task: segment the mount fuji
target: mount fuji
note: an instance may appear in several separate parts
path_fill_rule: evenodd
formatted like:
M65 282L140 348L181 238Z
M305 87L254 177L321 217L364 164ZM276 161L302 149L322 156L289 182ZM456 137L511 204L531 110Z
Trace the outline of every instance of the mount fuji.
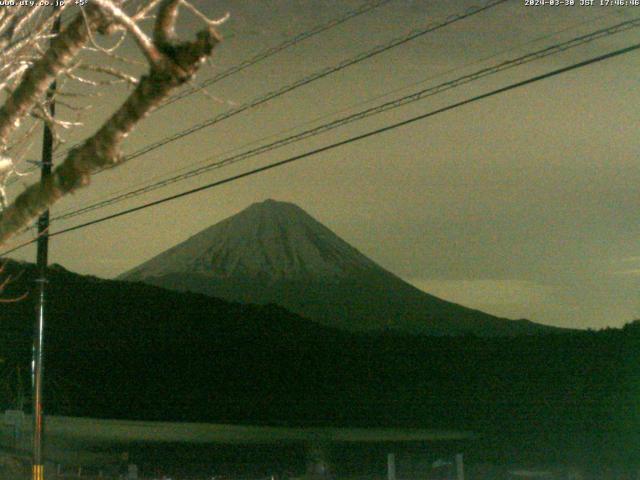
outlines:
M492 336L545 333L556 329L524 320L510 320L497 317L440 299L415 288L368 258L294 204L271 200L252 205L240 212L204 230L120 276L121 280L141 282L179 291L191 291L243 303L276 304L305 317L326 325L357 332L390 330L412 334L448 335L469 334Z

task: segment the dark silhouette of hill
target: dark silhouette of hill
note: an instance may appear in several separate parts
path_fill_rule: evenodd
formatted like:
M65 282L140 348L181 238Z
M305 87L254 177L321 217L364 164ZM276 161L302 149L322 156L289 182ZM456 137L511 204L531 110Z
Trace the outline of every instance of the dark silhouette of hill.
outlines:
M356 332L387 329L416 334L444 335L470 333L489 336L546 333L554 328L523 320L516 321L500 318L435 297L414 287L369 259L299 207L290 203L269 200L249 206L241 212L214 225L120 276L122 280L139 281L175 290L195 292L244 303L281 305L288 310L326 325Z
M640 442L640 322L619 329L490 338L467 335L432 337L385 332L377 334L355 334L320 325L278 307L235 304L198 294L176 292L140 283L104 280L77 275L58 267L50 270L49 297L50 317L46 326L45 389L47 413L118 418L284 425L390 426L468 429L479 433L477 446L485 457L514 455L559 460L588 458L594 461L637 461ZM32 295L25 300L0 305L0 356L5 372L20 365L27 386L34 308ZM7 264L7 273L23 272L21 277L6 289L4 298L18 295L35 284L32 264ZM1 406L7 408L16 401L5 384Z

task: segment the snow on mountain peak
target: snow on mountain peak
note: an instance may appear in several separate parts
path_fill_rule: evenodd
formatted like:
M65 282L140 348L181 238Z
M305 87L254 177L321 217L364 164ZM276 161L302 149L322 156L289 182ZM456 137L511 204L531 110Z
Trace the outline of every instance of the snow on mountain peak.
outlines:
M251 205L242 211L202 231L180 244L146 262L122 277L133 280L179 273L195 273L221 277L254 277L280 279L343 277L381 268L336 235L295 204L270 199Z

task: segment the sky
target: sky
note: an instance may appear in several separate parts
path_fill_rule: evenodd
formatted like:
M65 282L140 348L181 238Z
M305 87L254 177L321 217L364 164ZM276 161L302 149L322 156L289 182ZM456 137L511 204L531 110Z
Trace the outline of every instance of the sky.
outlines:
M444 299L510 318L527 318L544 324L580 328L618 327L640 316L639 128L640 121L638 73L640 53L634 52L486 99L389 132L179 200L51 239L50 261L80 273L112 278L255 202L270 198L296 203L366 255L415 286ZM54 206L53 215L171 175L176 172L276 138L379 103L632 18L640 16L640 7L564 6L526 6L524 1L513 0L393 49L96 176L89 187ZM208 87L207 94L193 94L149 116L129 138L124 152L135 150L411 31L468 9L476 3L463 0L441 2L394 0ZM454 103L539 74L639 42L638 29L632 29L429 98L116 205L51 225L53 231L223 178ZM274 45L358 7L361 1L277 0L193 0L193 4L211 17L231 16L220 30L225 39L195 80L196 84ZM93 105L82 126L69 135L70 144L95 129L127 94L126 87L116 87L85 99ZM183 10L179 34L190 35L199 27L198 20ZM36 249L26 248L12 256L33 261ZM125 54L137 55L131 44L124 44ZM114 40L97 38L107 47ZM24 188L17 183L8 194Z

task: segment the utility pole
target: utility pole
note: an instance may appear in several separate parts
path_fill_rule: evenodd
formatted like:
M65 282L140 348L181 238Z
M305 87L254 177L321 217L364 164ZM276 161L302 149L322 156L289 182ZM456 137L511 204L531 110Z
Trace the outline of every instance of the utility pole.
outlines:
M37 265L37 301L32 363L33 389L32 395L33 405L33 435L32 480L44 480L43 445L44 416L43 411L43 362L44 330L46 307L46 288L47 282L49 211L48 209L38 218ZM53 156L53 133L49 125L45 124L43 138L41 172L40 184L42 188L47 180L51 176ZM54 80L47 91L47 98L49 111L52 118L55 114L55 102L54 97L57 85ZM61 18L60 14L55 20L51 32L54 37L60 32ZM54 6L54 13L58 8Z

